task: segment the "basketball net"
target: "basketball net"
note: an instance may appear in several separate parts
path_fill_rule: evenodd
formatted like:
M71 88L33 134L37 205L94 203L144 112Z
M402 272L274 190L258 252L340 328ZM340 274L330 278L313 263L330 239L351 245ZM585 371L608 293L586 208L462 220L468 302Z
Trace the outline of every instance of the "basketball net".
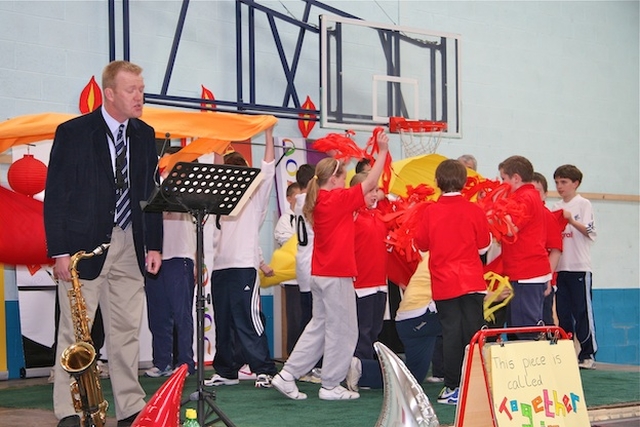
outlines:
M435 153L441 141L442 133L447 127L445 122L430 121L424 120L409 120L399 117L391 117L389 125L390 132L399 133L401 138L401 142L403 146L405 157L412 157L427 154L431 154Z

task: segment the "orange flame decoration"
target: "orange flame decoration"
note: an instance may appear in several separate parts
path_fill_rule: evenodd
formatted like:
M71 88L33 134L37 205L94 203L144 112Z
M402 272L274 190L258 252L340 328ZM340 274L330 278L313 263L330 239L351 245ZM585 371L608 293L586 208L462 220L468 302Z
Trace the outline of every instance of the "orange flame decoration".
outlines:
M102 105L102 93L100 88L95 79L93 75L88 83L82 91L80 95L79 102L79 109L82 114L85 114L93 111Z
M298 126L301 133L304 138L308 137L314 127L316 122L308 119L315 119L317 115L306 113L299 113L299 115L302 119L298 120ZM307 96L305 102L300 106L304 109L309 110L314 110L317 108L311 100L309 96Z
M210 100L214 101L216 99L215 98L212 92L203 85L201 85L201 98L205 100ZM212 102L211 103L201 102L202 111L204 112L206 111L210 111L207 109L214 109L216 106L216 104Z

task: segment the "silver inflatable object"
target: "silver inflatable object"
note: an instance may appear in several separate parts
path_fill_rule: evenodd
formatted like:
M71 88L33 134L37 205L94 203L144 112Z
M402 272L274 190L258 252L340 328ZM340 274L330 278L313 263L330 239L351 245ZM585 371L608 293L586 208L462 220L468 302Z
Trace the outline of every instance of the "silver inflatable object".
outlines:
M439 422L427 396L420 385L399 357L383 344L375 341L374 348L378 355L378 359L381 367L384 384L384 396L382 409L375 427L440 427Z

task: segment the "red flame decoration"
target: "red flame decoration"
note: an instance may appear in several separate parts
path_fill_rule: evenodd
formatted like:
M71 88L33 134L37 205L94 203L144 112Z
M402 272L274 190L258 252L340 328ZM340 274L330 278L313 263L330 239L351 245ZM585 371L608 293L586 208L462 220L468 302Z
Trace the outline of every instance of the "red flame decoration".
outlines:
M212 92L203 85L201 85L201 98L207 100L215 100L215 98ZM210 103L203 102L201 103L202 111L208 111L208 109L214 109L216 108L216 104L212 102Z
M317 115L309 113L299 113L298 115L303 119L298 120L298 126L301 133L304 138L308 137L314 127L316 122L308 119L315 119ZM311 100L309 96L307 96L305 102L300 106L304 109L309 110L314 110L317 108Z
M95 76L92 76L88 83L82 91L80 95L79 104L79 109L82 114L85 114L93 111L102 105L102 93L100 88L95 80Z

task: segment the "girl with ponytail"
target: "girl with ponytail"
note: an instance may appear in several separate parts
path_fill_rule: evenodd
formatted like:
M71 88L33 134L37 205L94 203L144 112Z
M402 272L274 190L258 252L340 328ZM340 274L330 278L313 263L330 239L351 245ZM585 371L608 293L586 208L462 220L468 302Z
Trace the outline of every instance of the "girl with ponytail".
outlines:
M339 385L345 378L353 356L358 337L356 302L353 280L357 273L354 251L354 212L366 205L365 194L377 187L388 153L388 137L381 131L376 137L379 148L378 157L366 179L353 187L345 188L346 170L342 162L333 158L325 158L317 164L314 178L309 182L303 213L306 220L312 225L315 235L311 271L311 289L313 297L313 314L311 320L298 340L284 367L272 382L273 387L289 398L297 400L306 399L306 395L298 390L295 380L310 371L323 356L322 387L319 392L319 398L325 400L342 400L357 399L360 395Z

